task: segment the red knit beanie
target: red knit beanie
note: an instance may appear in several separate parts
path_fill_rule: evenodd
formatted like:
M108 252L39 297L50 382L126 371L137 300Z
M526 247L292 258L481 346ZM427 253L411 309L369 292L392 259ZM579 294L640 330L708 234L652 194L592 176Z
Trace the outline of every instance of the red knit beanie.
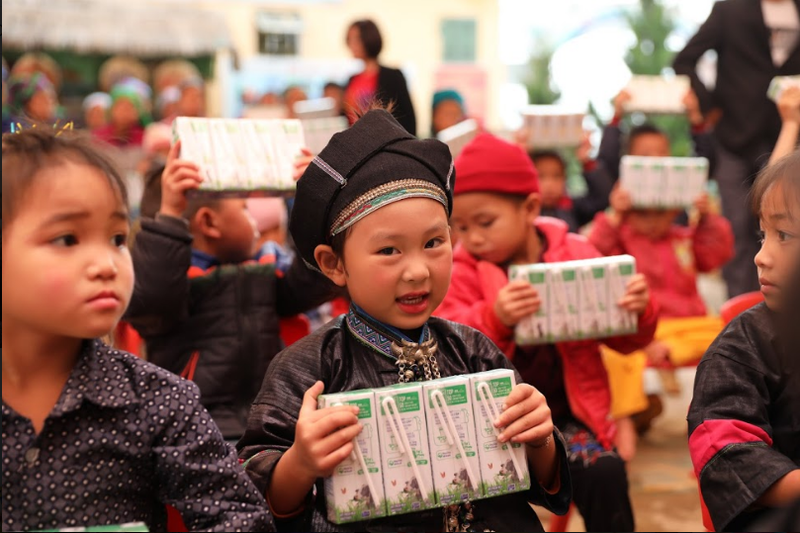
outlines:
M523 149L487 133L481 133L464 148L454 162L456 172L455 195L471 192L482 192L508 194L526 196L539 191L538 174L532 162Z

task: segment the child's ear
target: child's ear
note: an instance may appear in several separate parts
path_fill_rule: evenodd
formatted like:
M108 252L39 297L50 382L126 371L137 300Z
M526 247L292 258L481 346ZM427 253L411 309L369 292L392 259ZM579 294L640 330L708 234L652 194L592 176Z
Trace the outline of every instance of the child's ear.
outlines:
M523 206L526 212L526 216L530 224L533 224L536 219L540 216L541 206L540 197L538 193L530 193L525 200Z
M342 259L337 256L329 245L318 245L314 251L314 257L322 273L338 286L342 287L346 286L346 273Z
M219 239L222 235L219 225L219 218L217 213L212 209L208 207L201 207L196 213L192 222L195 228L203 235L208 238Z

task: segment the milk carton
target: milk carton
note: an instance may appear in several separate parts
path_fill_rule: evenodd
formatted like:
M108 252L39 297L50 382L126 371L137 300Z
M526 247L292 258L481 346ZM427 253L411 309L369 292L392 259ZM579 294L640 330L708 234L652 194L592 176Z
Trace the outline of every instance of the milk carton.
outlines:
M645 192L647 187L645 168L646 170L645 158L637 156L623 156L621 161L620 184L622 188L629 192L633 203L636 199L644 197L647 193Z
M234 190L243 188L239 181L239 173L241 169L232 145L232 140L225 120L221 119L209 119L209 127L214 158L214 164L221 188L227 190Z
M469 377L460 376L427 382L423 384L430 450L436 500L438 505L450 505L477 498L480 494L480 464L478 459L473 407Z
M529 345L549 343L552 339L549 320L550 290L547 281L548 264L536 264L532 265L512 265L509 269L509 281L522 280L528 281L537 291L542 304L536 314L523 318L515 328L515 341L521 345Z
M774 101L778 102L784 90L791 86L795 86L800 87L800 76L779 76L772 79L767 92L767 96Z
M428 445L428 431L421 384L409 383L375 390L379 425L379 440L381 444L382 467L388 516L418 511L436 506L434 492Z
M602 259L580 261L576 269L580 287L580 338L601 338L606 336L610 333L609 322L609 307L607 269Z
M664 196L664 205L668 207L685 207L691 204L691 190L690 161L686 158L667 158L666 173L666 190Z
M645 175L643 192L641 196L633 199L634 206L649 207L665 207L665 199L667 176L664 158L657 158L653 157L647 159L645 166Z
M524 447L520 444L501 443L496 439L499 432L493 423L502 411L502 406L506 398L516 384L514 371L506 369L500 369L469 376L471 386L472 402L475 420L480 464L481 486L480 497L492 497L530 489L530 476Z
M301 150L305 145L302 123L298 120L282 120L278 122L276 135L277 143L275 154L277 159L278 171L278 188L285 189L295 188L295 183L293 179L294 167L294 163L297 158L301 154Z
M576 339L580 329L578 303L578 284L577 273L573 262L550 264L547 273L546 281L549 287L550 332L554 341Z
M339 524L382 517L386 515L386 506L381 469L378 417L373 390L356 391L323 395L319 396L318 403L320 408L342 405L354 405L359 407L358 419L363 428L361 432L355 440L353 454L335 468L333 475L325 480L325 489L328 517L331 522Z
M200 167L199 172L204 179L199 188L212 190L220 188L217 177L216 170L214 166L213 151L211 146L208 119L199 118L177 117L173 122L173 142L181 141L181 158L195 162Z
M619 307L616 303L624 296L628 283L635 273L635 259L628 255L622 255L604 258L607 266L608 291L609 299L609 325L610 333L614 335L634 333L638 330L638 321L636 315Z
M472 119L467 119L441 131L437 135L437 139L447 144L453 157L457 157L463 148L477 136L479 130L479 126L476 120Z
M688 180L689 184L687 188L689 189L689 201L688 205L691 205L706 189L708 181L709 167L709 161L705 158L690 158L689 163Z

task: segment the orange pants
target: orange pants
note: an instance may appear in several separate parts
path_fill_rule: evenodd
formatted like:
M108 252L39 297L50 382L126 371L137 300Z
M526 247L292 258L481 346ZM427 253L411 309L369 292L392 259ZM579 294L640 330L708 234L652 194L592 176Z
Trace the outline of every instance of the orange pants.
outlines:
M611 392L611 415L616 419L627 417L645 410L648 404L643 384L643 373L647 365L647 356L641 350L625 356L602 345L603 360L608 373ZM693 364L700 360L709 346L722 330L724 322L718 317L691 317L664 319L660 320L654 338L666 344L670 347L670 363L675 367Z

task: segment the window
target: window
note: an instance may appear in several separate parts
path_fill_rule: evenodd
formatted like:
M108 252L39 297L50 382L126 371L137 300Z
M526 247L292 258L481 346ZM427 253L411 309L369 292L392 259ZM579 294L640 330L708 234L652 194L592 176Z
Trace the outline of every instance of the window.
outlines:
M269 55L296 56L300 51L300 39L303 25L299 15L295 13L262 12L257 14L256 22L258 34L258 45L259 53Z
M441 24L443 45L443 62L476 62L476 21L473 19L444 19Z

